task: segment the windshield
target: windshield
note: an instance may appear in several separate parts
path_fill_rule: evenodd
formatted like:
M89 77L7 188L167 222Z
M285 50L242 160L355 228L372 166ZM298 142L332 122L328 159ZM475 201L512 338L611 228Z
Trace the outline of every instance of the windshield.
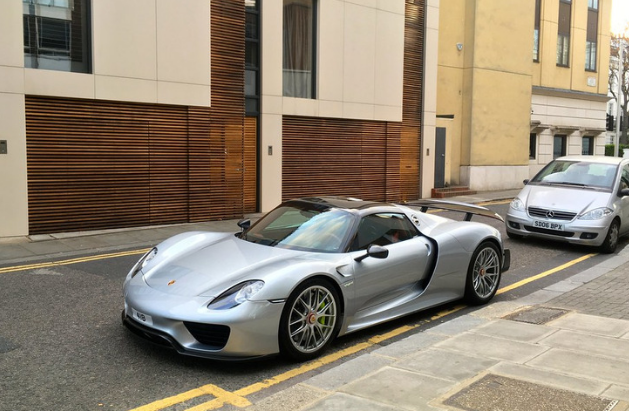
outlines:
M242 238L247 241L264 245L320 252L340 252L354 220L354 216L345 210L323 207L317 207L302 203L289 203L275 209L260 220L243 234Z
M572 161L563 160L559 161L556 160L550 163L531 180L531 183L566 185L588 188L611 190L617 173L617 165L600 163Z

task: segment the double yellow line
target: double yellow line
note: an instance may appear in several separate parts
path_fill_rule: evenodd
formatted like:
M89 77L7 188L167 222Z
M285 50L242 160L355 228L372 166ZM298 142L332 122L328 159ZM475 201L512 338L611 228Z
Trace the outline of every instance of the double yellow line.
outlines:
M148 252L149 248L146 249L129 251L97 255L77 258L57 261L16 266L0 268L0 274L29 270L54 267L74 264L112 258L142 254Z
M459 311L467 306L458 305L450 309L442 311L431 317L416 324L399 327L387 333L375 336L366 341L317 359L263 381L254 383L233 392L230 392L212 384L205 385L174 396L168 397L134 409L130 411L158 411L199 397L208 396L215 398L187 409L187 411L208 411L217 409L227 404L240 408L248 407L252 403L245 397L327 365L395 337ZM144 254L148 249L105 254L51 262L0 268L0 274L28 270L61 266L124 256ZM497 294L504 293L553 274L597 255L596 253L588 254L536 275L497 290Z

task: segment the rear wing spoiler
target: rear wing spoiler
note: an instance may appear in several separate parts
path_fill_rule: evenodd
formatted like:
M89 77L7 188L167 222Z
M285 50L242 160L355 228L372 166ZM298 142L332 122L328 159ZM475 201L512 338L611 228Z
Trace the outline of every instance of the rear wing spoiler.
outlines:
M403 203L403 205L414 209L418 209L422 212L426 213L429 209L453 211L465 213L465 221L470 221L474 215L492 218L504 222L504 219L498 214L491 211L488 208L472 204L460 202L443 200L425 199L426 200L419 199L414 201Z

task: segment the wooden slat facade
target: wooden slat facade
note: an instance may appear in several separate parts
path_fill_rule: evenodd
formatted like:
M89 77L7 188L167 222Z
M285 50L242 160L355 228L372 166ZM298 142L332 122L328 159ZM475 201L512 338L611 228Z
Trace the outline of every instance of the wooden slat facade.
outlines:
M243 215L244 95L244 3L212 0L211 7L212 108L26 96L26 129L30 234L89 230L190 222L238 217Z

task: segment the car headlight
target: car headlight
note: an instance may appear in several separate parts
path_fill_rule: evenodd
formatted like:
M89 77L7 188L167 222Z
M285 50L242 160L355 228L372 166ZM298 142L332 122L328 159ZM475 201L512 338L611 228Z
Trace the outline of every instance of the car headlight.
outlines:
M596 220L604 218L612 214L614 210L604 207L603 208L599 208L591 210L579 216L578 218L582 220Z
M158 251L157 247L153 247L153 248L143 255L133 268L131 274L132 279L139 271L140 271L156 256Z
M223 293L208 304L207 308L216 310L229 309L239 305L249 300L257 293L261 290L265 283L260 280L254 280L252 281L247 281L239 284L231 288Z
M517 211L524 211L525 209L524 203L518 198L514 198L511 202L509 207Z

